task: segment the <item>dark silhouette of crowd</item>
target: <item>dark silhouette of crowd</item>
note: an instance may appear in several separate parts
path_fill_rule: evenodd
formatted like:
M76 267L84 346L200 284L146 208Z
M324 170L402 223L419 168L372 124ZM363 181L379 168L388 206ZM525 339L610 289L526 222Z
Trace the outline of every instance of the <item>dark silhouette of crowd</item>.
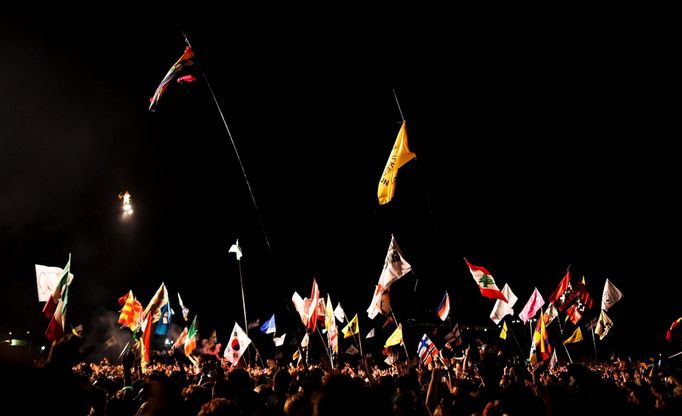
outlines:
M324 362L279 366L271 359L266 366L232 366L213 355L198 356L197 365L188 361L181 353L148 365L143 371L135 354L129 352L116 364L105 359L97 364L84 362L90 351L83 349L83 338L69 335L53 345L45 362L30 365L2 360L2 414L40 415L177 416L253 415L266 416L397 415L402 416L539 415L682 415L682 386L677 370L655 363L615 359L607 362L587 361L574 364L565 363L532 365L516 357L508 357L494 346L469 347L461 357L441 357L427 366L403 361L390 366L361 362L354 366L345 363L333 369Z

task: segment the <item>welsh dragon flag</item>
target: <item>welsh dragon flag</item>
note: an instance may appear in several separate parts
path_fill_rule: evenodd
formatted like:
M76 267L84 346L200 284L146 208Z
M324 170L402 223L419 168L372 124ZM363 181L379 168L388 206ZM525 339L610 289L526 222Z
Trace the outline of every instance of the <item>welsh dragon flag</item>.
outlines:
M507 302L507 299L497 286L490 272L482 266L477 266L470 263L465 259L465 261L471 272L474 279L478 285L481 293L483 296L494 299L500 299Z

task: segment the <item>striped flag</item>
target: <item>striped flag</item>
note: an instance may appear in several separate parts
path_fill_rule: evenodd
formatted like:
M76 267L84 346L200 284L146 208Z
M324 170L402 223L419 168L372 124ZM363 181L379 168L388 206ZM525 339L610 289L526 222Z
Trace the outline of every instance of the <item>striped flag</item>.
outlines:
M437 314L442 321L445 321L448 317L450 310L450 302L448 293L446 291L444 296L438 308Z
M189 357L196 347L197 343L197 316L195 316L189 329L186 336L184 344L184 349L185 355Z
M187 45L182 55L174 65L169 70L158 86L153 96L150 100L149 110L153 112L155 111L162 94L163 94L170 83L175 79L181 77L188 68L194 65L194 54L191 47ZM184 81L191 82L191 78L183 78Z
M137 329L140 325L140 320L142 316L143 308L141 304L134 296L131 289L128 294L118 299L120 304L123 298L123 307L119 316L118 323L133 330Z
M481 266L477 266L470 263L465 259L464 259L471 272L473 277L479 288L482 296L494 299L500 299L506 302L508 301L504 294L499 289L496 284L494 279L489 271L485 268Z
M421 361L422 365L428 365L433 361L437 359L439 352L435 345L431 341L425 333L422 338L418 347L417 353Z

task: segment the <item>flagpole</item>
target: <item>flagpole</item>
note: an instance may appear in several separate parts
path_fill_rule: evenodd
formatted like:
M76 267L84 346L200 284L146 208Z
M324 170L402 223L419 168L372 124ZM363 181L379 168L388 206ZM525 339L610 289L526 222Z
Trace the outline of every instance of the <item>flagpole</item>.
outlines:
M326 343L325 342L320 330L318 325L318 327L316 327L318 335L320 336L323 346L324 346L327 353L328 357L330 361L330 368L334 369L333 368L333 360L330 349L331 347Z
M241 293L243 310L244 318L244 327L248 337L248 323L245 304L245 298L243 280L241 262L240 258L237 259L238 263L238 266L240 279ZM248 353L248 349L247 348L247 353L249 354L248 358L250 364L250 353Z
M268 250L272 258L272 251L269 239L260 211L256 202L254 194L239 153L222 110L217 99L209 81L203 70L199 70L208 88L215 105L218 111L224 126L233 148L243 175L246 184L253 204L263 233ZM188 38L184 31L182 33L186 43L188 46L192 47Z
M511 326L511 321L510 324L508 327L508 328L512 335L519 350L521 354L521 358L522 356L523 358L524 352L521 347L519 342L515 335Z
M563 330L561 326L562 325L559 325L560 331L561 340L570 362L572 364L573 362L567 347L564 341ZM557 319L559 319L559 324L561 324L560 319L561 321L561 318L557 316ZM542 317L542 315L540 319L544 319Z
M596 325L596 322L594 326L593 324L591 329L592 335L593 343L595 355L595 361L598 360L597 355L597 350L595 336L594 329Z
M356 340L356 334L352 331L352 327L351 330L351 334L353 338L354 341L356 342L360 349L361 359L364 364L369 375L370 371L364 355L362 344L362 337L360 331L358 331L357 338ZM347 316L343 310L344 317L346 321L350 323ZM358 330L359 328L359 318L358 320ZM371 375L370 376L371 379L372 378Z

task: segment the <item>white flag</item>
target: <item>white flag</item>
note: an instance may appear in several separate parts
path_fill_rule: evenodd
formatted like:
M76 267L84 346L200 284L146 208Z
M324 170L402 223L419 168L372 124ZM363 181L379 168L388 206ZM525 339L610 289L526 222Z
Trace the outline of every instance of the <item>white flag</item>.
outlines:
M244 353L251 342L252 342L248 336L236 322L224 353L224 357L235 366Z
M374 337L375 335L375 330L374 328L366 335L366 339L369 339Z
M294 305L296 310L299 314L303 325L306 325L308 321L308 314L306 305L304 299L295 291L292 297L292 302Z
M600 313L599 319L595 328L594 333L598 335L602 341L611 328L613 323L604 310L603 309Z
M334 310L334 315L339 322L343 323L344 321L345 313L341 306L340 301L337 306Z
M183 319L187 322L188 320L189 313L189 309L185 306L182 300L179 291L178 294L178 299L182 312Z
M237 239L235 244L233 244L230 248L228 252L231 253L235 253L237 259L239 262L242 256L242 252Z
M545 311L544 316L545 325L549 325L552 321L558 317L558 311L554 303L550 303L548 307L547 307Z
M607 279L606 280L602 298L602 304L601 308L606 311L621 299L623 298L622 292L617 288Z
M507 303L500 299L497 299L494 306L491 312L490 317L497 325L506 315L513 315L513 305L517 302L518 298L511 290L509 286L505 283L502 292L508 301Z
M282 346L284 344L285 336L286 338L286 333L278 337L274 337L273 340L276 347Z
M35 266L37 283L38 297L38 302L46 302L52 295L56 287L63 272L63 269L58 267L50 267L36 264ZM70 285L73 278L73 274L69 273L67 285Z
M310 334L306 333L303 338L300 345L304 348L308 346L309 344L309 335Z
M554 349L551 357L549 363L549 368L552 369L555 367L558 361L556 351L556 349ZM553 305L552 303L551 305Z
M411 270L411 265L403 258L399 247L393 235L392 234L391 240L385 260L384 266L377 285L370 305L367 312L370 319L374 319L381 311L381 305L382 295L393 283Z

